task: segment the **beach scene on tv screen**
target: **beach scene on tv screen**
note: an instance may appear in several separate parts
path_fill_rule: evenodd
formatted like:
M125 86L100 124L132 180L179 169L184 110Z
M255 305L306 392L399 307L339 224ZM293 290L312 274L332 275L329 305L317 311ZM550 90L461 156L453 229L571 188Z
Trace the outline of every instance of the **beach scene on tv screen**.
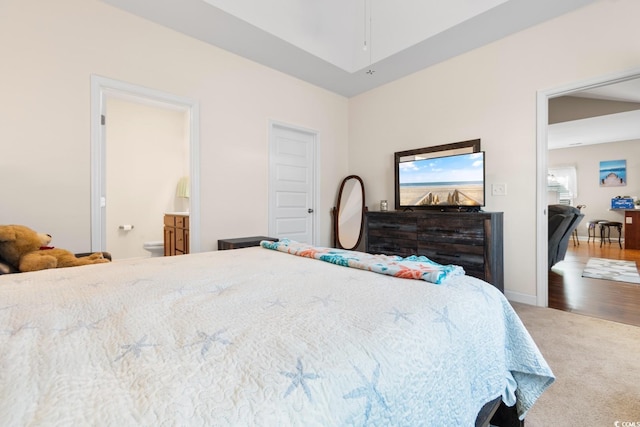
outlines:
M407 161L399 164L399 180L400 206L484 206L484 176L483 153L472 153L470 154Z

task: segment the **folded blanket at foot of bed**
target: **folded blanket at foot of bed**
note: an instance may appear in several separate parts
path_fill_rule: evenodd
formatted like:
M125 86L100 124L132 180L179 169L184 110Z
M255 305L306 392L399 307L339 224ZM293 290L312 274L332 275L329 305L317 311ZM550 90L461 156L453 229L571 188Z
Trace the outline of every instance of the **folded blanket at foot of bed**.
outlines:
M422 280L436 284L442 284L448 277L466 274L461 266L451 265L443 265L436 263L424 256L412 256L404 258L399 256L377 255L341 249L314 246L282 238L279 242L265 241L260 242L262 247L305 257L317 259L338 265L366 270L396 277Z

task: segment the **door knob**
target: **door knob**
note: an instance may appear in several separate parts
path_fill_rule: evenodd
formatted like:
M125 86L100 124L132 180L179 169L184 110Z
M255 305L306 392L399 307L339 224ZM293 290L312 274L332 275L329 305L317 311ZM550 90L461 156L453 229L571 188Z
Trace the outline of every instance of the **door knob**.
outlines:
M315 211L311 208L309 208L308 211L308 213L312 213Z

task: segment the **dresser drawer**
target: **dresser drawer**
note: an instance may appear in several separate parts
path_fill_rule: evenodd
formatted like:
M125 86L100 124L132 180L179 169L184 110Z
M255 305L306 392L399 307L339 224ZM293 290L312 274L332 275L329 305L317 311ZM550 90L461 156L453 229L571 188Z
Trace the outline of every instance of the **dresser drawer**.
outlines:
M455 218L447 220L438 218L436 220L424 219L419 219L418 228L418 240L434 242L445 244L450 243L454 243L464 245L470 245L483 246L485 238L484 219L474 219L463 221Z
M483 279L485 278L485 261L484 252L481 247L479 251L468 251L469 247L462 247L463 251L455 250L455 245L446 247L442 246L436 247L428 247L420 246L417 254L425 256L433 261L442 264L452 264L462 266L467 274L476 277Z
M367 252L375 254L396 255L404 257L417 254L417 241L414 239L413 241L405 239L395 239L391 238L383 239L374 239L370 238L367 243Z
M417 223L415 218L411 217L402 217L398 218L397 216L381 214L367 217L367 227L369 235L376 236L383 238L407 238L415 240L417 231Z
M417 244L417 249L420 255L425 255L427 253L436 253L448 256L472 256L476 255L483 257L485 250L484 244L471 244L464 242L457 241L452 239L448 240L441 240L435 237L431 237L425 236L425 239L419 240Z
M398 217L397 215L381 213L367 216L366 250L370 253L394 255L406 256L415 254L417 247L417 223L415 217Z

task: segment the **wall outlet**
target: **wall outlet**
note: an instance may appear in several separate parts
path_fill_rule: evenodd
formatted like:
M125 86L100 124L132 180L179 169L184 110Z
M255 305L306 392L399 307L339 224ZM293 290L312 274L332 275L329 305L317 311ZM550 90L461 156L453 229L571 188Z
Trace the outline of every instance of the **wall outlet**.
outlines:
M492 195L495 196L505 196L507 193L507 185L503 183L501 184L492 184Z

